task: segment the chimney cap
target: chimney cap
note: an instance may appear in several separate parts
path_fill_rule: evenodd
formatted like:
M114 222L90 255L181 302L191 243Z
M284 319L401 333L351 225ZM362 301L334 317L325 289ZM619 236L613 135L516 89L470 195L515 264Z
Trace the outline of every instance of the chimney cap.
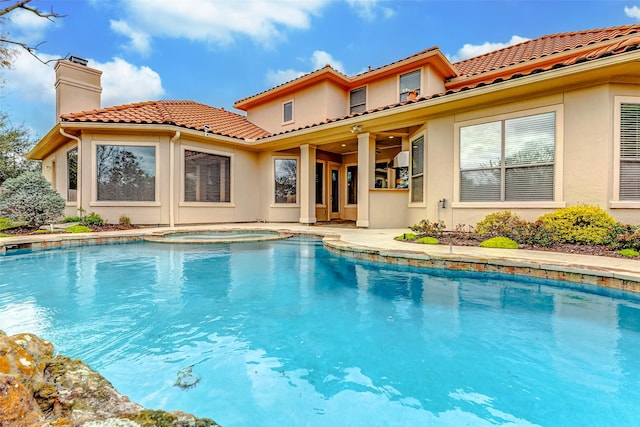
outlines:
M88 60L75 56L70 56L68 59L70 62L84 66L87 66L88 62Z

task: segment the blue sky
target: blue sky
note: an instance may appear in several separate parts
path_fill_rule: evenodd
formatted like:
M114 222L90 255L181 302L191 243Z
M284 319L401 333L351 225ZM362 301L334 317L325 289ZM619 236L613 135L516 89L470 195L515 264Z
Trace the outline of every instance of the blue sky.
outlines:
M329 64L348 75L358 74L369 66L375 68L406 57L429 47L436 46L453 61L547 34L640 23L640 2L610 0L590 1L524 1L324 0L33 0L31 5L67 16L52 23L29 14L16 12L9 15L10 21L3 24L2 32L9 31L12 38L34 45L44 42L39 49L40 56L46 60L73 55L89 59L90 65L103 71L102 107L155 99L188 99L231 110L234 102ZM13 124L28 127L35 139L42 136L55 124L54 64L43 65L27 54L18 53L12 69L1 71L4 84L0 89L0 110L8 115Z

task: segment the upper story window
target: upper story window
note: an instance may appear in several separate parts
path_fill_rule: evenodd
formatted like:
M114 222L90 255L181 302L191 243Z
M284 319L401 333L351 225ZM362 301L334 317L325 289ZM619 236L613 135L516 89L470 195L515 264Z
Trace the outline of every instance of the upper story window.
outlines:
M350 91L350 113L362 112L366 111L366 87L360 87L362 88L355 89Z
M67 152L67 202L73 202L77 201L77 190L78 158L78 148L76 147Z
M420 77L421 73L420 70L416 70L416 71L401 75L399 81L400 97L399 99L401 103L407 100L410 93L415 91L416 96L420 95Z
M620 131L619 143L620 147L619 152L620 159L619 170L619 201L640 201L640 104L628 103L622 103L620 106L620 122L619 133Z
M465 202L490 201L554 201L554 175L556 136L556 112L549 112L541 114L460 127L459 153L460 183L460 201Z
M275 159L274 166L275 174L274 178L275 184L275 203L297 203L297 159Z
M96 145L96 163L97 201L155 201L156 193L156 146L116 145Z
M293 122L293 101L288 101L283 104L283 123L286 123Z
M227 156L188 150L184 150L184 200L187 202L230 202L231 194L231 175L230 171L231 165L231 158Z

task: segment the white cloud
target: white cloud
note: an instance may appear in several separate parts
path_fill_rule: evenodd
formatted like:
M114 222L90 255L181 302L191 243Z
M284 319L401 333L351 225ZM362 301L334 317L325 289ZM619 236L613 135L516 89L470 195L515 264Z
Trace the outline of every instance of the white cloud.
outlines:
M357 15L366 21L374 21L377 17L378 12L382 13L383 18L388 19L395 15L395 11L391 8L385 7L379 5L379 0L346 0L349 5L354 9Z
M285 30L290 29L304 30L310 27L311 16L319 12L331 0L282 0L278 1L248 0L225 1L213 0L186 0L167 2L160 2L156 0L121 0L122 14L127 18L119 21L113 31L132 37L132 48L136 47L132 34L136 35L137 40L150 40L155 37L181 38L220 45L229 45L238 37L247 37L264 46L269 46L276 41L284 38Z
M624 10L625 14L629 17L633 18L637 20L640 20L640 9L636 6L632 6L634 7L625 7Z
M118 34L124 35L130 39L130 47L134 50L142 54L146 55L150 50L150 37L146 34L142 32L135 31L124 21L118 21L110 20L110 26L113 31Z
M12 12L9 16L8 27L13 39L26 43L34 43L42 41L44 38L45 29L55 24L53 22L47 19L40 17L33 13L22 9L19 9Z
M90 60L89 66L98 69L102 71L102 106L110 106L147 100L155 100L161 97L165 93L159 74L146 66L136 66L127 62L121 58L115 57L111 61L104 63L95 62Z
M454 56L447 55L448 59L452 62L460 61L469 58L481 55L485 53L500 49L517 44L530 40L530 39L522 37L514 34L509 41L505 43L497 42L494 43L486 42L480 45L465 44Z
M331 65L335 69L341 73L345 73L344 68L341 62L333 58L332 55L324 51L317 50L313 52L309 60L302 60L309 63L310 67L307 71L290 69L282 70L272 70L268 71L264 81L271 87L279 85L295 79L310 72L323 68L327 65Z

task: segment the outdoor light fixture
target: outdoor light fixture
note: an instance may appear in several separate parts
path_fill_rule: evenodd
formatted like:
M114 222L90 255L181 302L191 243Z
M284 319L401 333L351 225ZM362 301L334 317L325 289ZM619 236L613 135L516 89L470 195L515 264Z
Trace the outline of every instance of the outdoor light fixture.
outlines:
M353 133L358 133L362 132L362 126L360 125L354 125L353 127L352 125L350 132Z
M441 208L446 208L446 204L447 200L444 198L438 201L438 204L439 202Z
M210 126L205 124L203 128L204 130L205 135L208 135L211 130Z

